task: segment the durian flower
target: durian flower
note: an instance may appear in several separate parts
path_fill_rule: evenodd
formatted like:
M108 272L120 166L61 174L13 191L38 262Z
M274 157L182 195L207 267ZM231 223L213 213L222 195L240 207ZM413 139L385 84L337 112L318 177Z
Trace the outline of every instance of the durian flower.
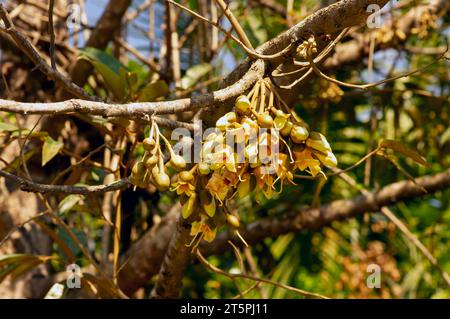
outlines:
M201 239L205 239L207 242L211 242L215 239L217 228L211 226L208 222L209 218L205 215L201 214L201 219L202 220L193 222L192 225L190 235L194 236L194 240L200 233Z
M213 196L222 203L227 195L230 189L229 183L228 182L220 172L216 171L215 171L210 178L205 188L209 191L212 196Z
M319 172L320 174L321 170L320 161L314 158L313 158L311 150L307 148L306 147L303 151L299 152L294 151L293 154L295 161L295 167L302 171L306 171L305 170L313 176L316 176Z

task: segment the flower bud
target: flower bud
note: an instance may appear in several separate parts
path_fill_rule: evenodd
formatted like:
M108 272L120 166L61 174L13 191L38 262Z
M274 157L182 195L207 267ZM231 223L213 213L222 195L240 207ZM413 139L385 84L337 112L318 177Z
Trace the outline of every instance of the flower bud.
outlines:
M325 137L325 136L318 132L311 132L310 136L309 137L306 142L306 145L311 148L319 151L323 153L327 153L327 152L332 150L328 142Z
M332 152L329 151L325 154L327 155L323 155L322 153L314 153L314 154L325 166L330 167L336 167L337 165L337 160L335 156Z
M235 104L235 109L238 114L243 115L249 115L251 112L251 105L250 101L247 96L243 95L239 97L238 97Z
M138 179L142 179L146 171L146 167L144 165L142 161L136 162L132 169L132 174Z
M209 174L210 172L210 165L204 162L200 162L198 165L198 169L200 174L205 175Z
M217 120L216 125L217 128L223 131L226 130L226 129L228 125L237 121L237 118L236 113L232 112L229 112Z
M240 226L240 222L238 217L234 215L230 214L227 214L226 219L227 223L231 226L235 228L239 228Z
M147 151L151 151L154 147L156 143L154 139L147 137L149 138L145 138L142 143L143 144L143 148Z
M144 163L147 168L150 169L155 165L156 165L158 161L158 157L155 155L153 155L144 160Z
M178 176L181 181L188 182L194 179L194 178L193 174L189 171L183 171L181 172L180 172Z
M289 136L293 127L293 123L292 122L288 120L280 131L281 135L285 137Z
M216 203L214 197L212 196L207 192L204 192L200 193L200 203L202 207L206 214L210 217L214 217L216 210Z
M154 176L154 180L157 187L160 191L164 191L170 188L170 179L168 175L164 172L163 172L155 175Z
M274 120L274 124L275 126L278 130L282 130L285 125L286 125L287 121L288 120L284 117L276 116Z
M271 128L273 125L273 119L269 114L268 112L264 112L264 113L258 115L257 121L259 126L263 128Z
M170 161L173 167L180 170L185 168L186 167L186 163L183 157L182 156L173 154Z

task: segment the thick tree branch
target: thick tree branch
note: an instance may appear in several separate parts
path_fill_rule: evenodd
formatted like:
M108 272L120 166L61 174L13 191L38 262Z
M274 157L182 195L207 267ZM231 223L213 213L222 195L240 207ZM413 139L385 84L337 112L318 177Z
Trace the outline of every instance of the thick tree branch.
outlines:
M191 259L191 248L186 246L188 245L190 238L190 225L180 216L176 226L175 232L171 239L159 272L157 283L151 293L151 298L174 298L178 297L182 286L182 279L185 270L189 264Z
M4 100L0 100L0 110L5 111L24 114L64 114L76 112L107 117L135 117L144 115L167 114L172 114L180 112L189 111L204 107L220 104L234 99L251 88L256 81L262 78L264 69L262 61L257 61L240 80L230 86L220 90L194 97L170 101L120 104L111 104L99 102L73 99L61 102L47 103L28 103Z

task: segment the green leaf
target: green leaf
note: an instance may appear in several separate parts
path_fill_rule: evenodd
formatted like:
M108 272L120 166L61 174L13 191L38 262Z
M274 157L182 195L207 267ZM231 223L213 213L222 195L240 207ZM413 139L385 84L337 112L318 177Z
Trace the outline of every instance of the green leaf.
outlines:
M12 124L8 123L0 122L0 132L11 132L19 130L20 129L16 126Z
M424 166L429 166L429 165L426 161L426 159L416 152L410 149L399 142L394 140L385 139L381 139L379 143L379 147L392 149L393 150L415 161L415 162Z
M12 172L15 170L17 170L22 163L22 158L21 156L17 156L11 163L4 168L3 169L3 170L11 173ZM37 151L37 150L38 149L34 148L24 154L23 158L26 163Z
M149 102L154 101L159 97L166 96L169 92L169 88L165 81L161 80L158 80L158 81L148 84L139 91L139 94L138 101L143 102Z
M8 275L14 280L19 276L29 271L40 264L48 261L55 258L51 256L45 256L25 254L10 254L8 255L0 256L0 284Z
M65 230L61 228L57 228L57 234L70 250L74 256L77 256L81 254L81 251L79 247ZM82 245L87 247L87 237L85 233L83 231L75 229L72 229L72 231L78 240Z
M53 140L50 136L47 136L44 141L43 147L42 150L42 166L45 166L52 158L56 156L63 146L63 142Z
M121 101L125 99L126 93L127 81L123 78L122 74L127 72L126 67L121 64L120 62L110 55L100 50L92 48L86 48L81 50L80 59L84 59L90 62L103 79L108 90L113 93L116 98ZM121 71L122 68L125 71Z
M59 204L58 209L61 214L63 214L69 211L79 202L84 199L85 196L84 195L76 194L71 194L64 198Z
M99 62L109 67L112 71L118 75L120 74L120 68L122 68L126 69L126 67L119 61L111 55L101 50L94 48L90 47L86 47L79 50L80 52L80 58L87 59L87 60Z
M196 65L187 70L185 75L181 80L181 86L183 89L187 89L195 85L200 79L202 77L211 71L212 68L210 64L206 63L202 63L197 65Z

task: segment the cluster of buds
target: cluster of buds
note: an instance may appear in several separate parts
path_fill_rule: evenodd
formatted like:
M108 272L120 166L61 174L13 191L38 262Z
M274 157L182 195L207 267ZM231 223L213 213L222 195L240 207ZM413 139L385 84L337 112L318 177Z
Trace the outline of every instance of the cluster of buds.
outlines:
M297 55L301 58L306 60L308 58L312 56L317 53L317 44L313 35L310 38L299 45L297 49Z
M417 19L416 24L411 30L412 34L417 34L419 38L424 38L428 36L429 31L430 27L432 29L437 29L438 26L436 22L438 20L438 16L437 15L433 13L428 9L429 10L424 10L420 13L420 17Z
M150 183L156 186L161 191L165 191L169 189L171 184L171 180L168 173L168 168L171 167L177 170L183 170L186 166L186 162L182 156L175 154L170 143L160 132L157 125L154 121L153 123L148 137L144 139L142 143L145 153L141 160L134 164L130 178L130 182L134 185L143 188L147 187ZM165 162L163 152L161 149L160 138L164 141L170 157L169 161Z
M321 99L330 101L330 102L334 103L338 103L341 101L343 94L344 96L344 91L336 84L325 79L321 78L319 79L318 90L318 94Z
M338 164L326 139L321 133L310 130L308 125L282 101L269 80L258 81L248 95L237 97L234 110L219 118L210 133L206 133L200 149L200 160L190 168L185 168L186 163L174 154L170 146L162 135L170 154L169 164L180 170L172 179L171 190L177 193L180 197L183 218L192 224L191 233L194 237L192 244L195 248L201 240L212 241L215 237L216 229L222 225L227 224L235 229L236 233L240 223L238 214L230 212L228 208L229 201L236 197L243 198L255 191L256 201L261 202L265 198L269 199L283 190L283 184L294 184L295 172L302 171L314 176L322 173L322 166L334 167ZM165 166L159 146L159 133L156 140L150 137L143 141L147 152L142 160L133 167L132 182L140 186L152 181L160 189L167 189L170 179L164 170Z

